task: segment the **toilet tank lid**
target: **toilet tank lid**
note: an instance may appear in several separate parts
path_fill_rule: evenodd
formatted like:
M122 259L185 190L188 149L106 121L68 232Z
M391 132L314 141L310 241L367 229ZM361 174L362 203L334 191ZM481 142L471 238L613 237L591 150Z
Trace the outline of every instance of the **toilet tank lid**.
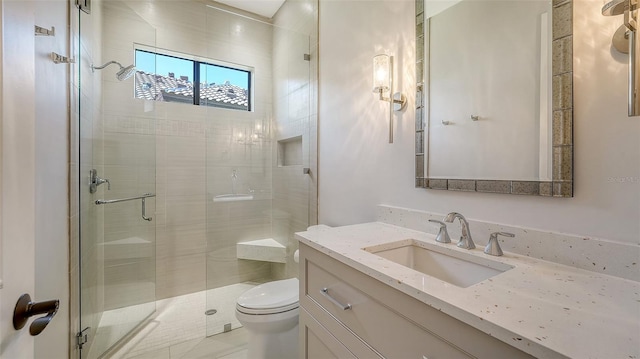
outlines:
M237 304L245 308L258 309L276 308L293 304L298 302L299 298L299 282L297 278L274 281L259 285L243 293L237 300Z

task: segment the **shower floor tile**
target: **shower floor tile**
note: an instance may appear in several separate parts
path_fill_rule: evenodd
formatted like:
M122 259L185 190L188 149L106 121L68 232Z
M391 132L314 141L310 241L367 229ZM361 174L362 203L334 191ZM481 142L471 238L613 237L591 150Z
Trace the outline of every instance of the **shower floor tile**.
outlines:
M181 354L177 353L171 355L170 359L197 359L202 358L247 359L246 355L248 335L244 328L240 328L231 331L202 339L188 351Z
M220 359L247 359L247 334L245 328L240 328L229 332L223 333L215 336L202 339L197 339L174 345L170 347L152 351L133 357L129 357L132 359Z
M242 293L256 286L256 284L250 283L240 283L223 287L207 291L207 309L216 309L217 313L210 316L206 316L206 336L210 336L224 332L224 324L231 324L232 329L240 328L241 326L235 315L237 299Z
M240 325L235 318L235 304L238 297L241 293L255 286L255 283L239 283L233 285L165 299L156 301L156 312L150 321L146 324L127 342L122 345L110 358L146 358L150 357L159 358L196 358L201 357L216 358L228 355L242 355L238 353L246 348L246 331L242 329L237 329ZM102 317L101 324L113 321L113 316L120 317L128 308L105 312ZM219 334L226 323L231 323L233 331ZM217 313L212 316L205 316L204 312L208 309L216 309ZM226 359L238 358L233 356Z
M162 348L162 349L151 351L145 353L135 357L135 359L171 359L170 352L170 348Z
M114 310L105 311L100 321L100 324L95 334L94 341L87 356L89 358L97 358L102 353L133 329L149 314L153 312L153 303L146 303L144 304L134 305Z

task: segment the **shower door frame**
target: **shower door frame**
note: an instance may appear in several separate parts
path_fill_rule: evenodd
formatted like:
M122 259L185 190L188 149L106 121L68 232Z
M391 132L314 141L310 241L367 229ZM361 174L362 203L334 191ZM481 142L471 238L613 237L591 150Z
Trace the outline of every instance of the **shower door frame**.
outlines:
M148 104L144 100L134 99L132 78L119 83L114 77L116 67L110 66L101 71L92 71L89 65L100 65L111 49L104 47L104 39L93 32L110 33L105 30L107 9L113 10L112 17L119 11L135 12L123 1L94 4L91 13L84 12L77 6L71 6L71 16L77 16L77 27L72 26L71 41L75 41L76 72L72 76L78 88L70 85L77 117L71 133L77 137L71 141L72 154L77 154L77 166L71 176L77 176L77 188L71 188L78 203L77 233L71 246L72 260L77 259L77 277L72 273L72 304L77 314L77 322L71 323L76 334L70 351L71 357L103 357L118 350L130 337L154 315L156 302L155 285L155 206L156 176L155 111L146 120L150 131L140 135L136 132L127 132L127 126L121 127L118 117L134 118L135 114L118 114L114 112L129 107L146 109ZM118 309L119 306L130 309L132 314L122 316L122 320L108 328L121 333L105 335L107 344L95 344L100 335L97 330L105 312ZM105 101L112 99L103 95L109 91L124 93L130 87L131 99L116 106L108 106ZM90 184L94 169L98 169L97 176L111 181L93 186L97 193L90 193ZM84 21L93 22L90 33L83 33ZM155 32L155 28L140 18L136 20L143 23ZM96 22L103 27L95 31ZM95 58L99 52L103 58ZM133 125L132 131L139 127Z

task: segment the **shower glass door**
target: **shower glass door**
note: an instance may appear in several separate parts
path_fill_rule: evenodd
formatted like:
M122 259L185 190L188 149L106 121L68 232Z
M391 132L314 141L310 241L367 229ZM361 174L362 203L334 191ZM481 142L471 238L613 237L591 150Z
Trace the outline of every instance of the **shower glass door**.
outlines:
M298 268L292 257L298 246L294 233L316 223L315 196L313 175L306 170L317 162L310 159L316 156L315 126L316 82L312 71L318 59L313 57L317 30L317 2L311 1L303 7L286 0L271 24L211 8L207 9L207 24L230 23L239 34L253 35L240 38L235 45L233 62L251 68L252 85L249 111L240 111L210 107L207 112L206 129L206 234L207 238L206 255L206 332L209 336L235 329L241 326L235 316L236 299L245 291L267 281L297 277Z
M78 73L73 76L78 93L79 177L80 239L79 243L80 297L80 327L87 338L80 351L82 358L102 358L155 311L156 264L155 259L156 226L155 209L156 175L156 110L153 102L134 98L137 73L125 80L119 64L111 64L100 70L92 71L91 65L99 66L117 60L124 68L134 63L134 43L155 46L155 29L141 18L123 1L93 1L90 13L78 10L78 37L76 41L78 56Z

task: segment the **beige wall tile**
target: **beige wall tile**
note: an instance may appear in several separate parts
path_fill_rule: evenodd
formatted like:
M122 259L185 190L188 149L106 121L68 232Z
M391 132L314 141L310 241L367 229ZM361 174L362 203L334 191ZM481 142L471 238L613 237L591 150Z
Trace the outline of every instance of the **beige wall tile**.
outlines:
M281 32L281 38L287 42L278 42L271 34L271 27L244 19L229 20L226 16L197 2L154 2L152 12L140 3L109 4L106 14L104 56L128 63L133 61L132 43L139 43L254 67L255 112L242 112L165 103L153 103L132 99L131 83L115 81L111 73L104 73L104 128L106 132L104 147L105 170L113 180L115 189L107 195L136 195L139 191L155 191L158 197L148 202L153 211L157 245L157 294L161 298L203 289L205 270L204 252L229 255L223 264L212 264L211 274L232 270L233 275L220 277L247 280L270 275L270 265L235 260L235 244L239 241L272 236L271 194L274 153L273 145L268 139L249 145L237 143L237 134L251 132L259 122L270 124L274 96L283 97L281 133L298 136L305 132L303 158L304 165L312 162L308 158L309 128L304 124L315 100L309 88L299 85L309 78L309 68L317 69L317 55L312 68L300 55L309 51L309 37L299 35L315 18L292 5L280 11L278 23L298 30ZM282 208L294 216L285 225L281 216L276 220L283 242L292 242L290 228L306 228L308 217L308 197L303 190L309 186L299 168L292 177L280 176L282 183L291 183L294 193L288 194L282 186ZM139 202L106 211L107 240L149 235L148 225L140 227ZM236 191L254 190L255 201L214 207L211 196L231 192L230 174L236 168L240 176ZM279 68L278 91L272 93L272 56L277 50L285 65ZM211 285L226 281L213 279ZM201 36L204 28L207 36Z
M271 277L271 267L269 262L237 259L235 245L231 246L218 246L213 250L209 251L207 257L207 266L206 270L207 276L207 288L210 289L246 281L258 281Z
M157 257L173 257L201 253L205 252L207 246L206 239L206 227L204 221L200 223L196 224L170 225L157 227Z
M158 257L156 261L156 298L161 299L204 290L206 286L205 279L206 275L205 254L203 253L189 255L165 257Z

